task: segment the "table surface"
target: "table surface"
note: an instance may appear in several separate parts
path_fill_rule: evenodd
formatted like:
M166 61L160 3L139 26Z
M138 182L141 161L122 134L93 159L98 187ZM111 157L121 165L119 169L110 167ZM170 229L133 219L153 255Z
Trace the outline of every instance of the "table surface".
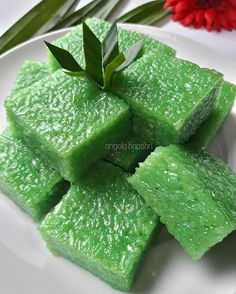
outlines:
M190 28L186 28L175 22L169 19L169 20L157 25L167 31L179 34L202 43L222 53L226 56L236 61L236 30L232 32L223 31L219 33L215 32L208 32L203 29L197 30ZM0 35L6 31L13 23L28 11L32 7L40 1L38 0L0 0ZM122 12L125 12L134 7L146 2L148 2L151 0L125 0L121 8ZM79 6L86 4L90 0L81 0Z

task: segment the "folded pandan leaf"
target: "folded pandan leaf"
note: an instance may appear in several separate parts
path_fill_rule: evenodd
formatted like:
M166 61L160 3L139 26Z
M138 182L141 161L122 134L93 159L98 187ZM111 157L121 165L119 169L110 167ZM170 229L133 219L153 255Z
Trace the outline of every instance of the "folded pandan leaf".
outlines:
M64 69L69 72L78 72L83 71L83 70L71 54L66 50L58 47L45 41L45 43L54 56L56 57L58 62L61 66Z
M79 76L83 73L95 83L99 87L104 90L108 88L116 74L129 66L137 57L144 43L144 38L134 44L124 53L120 52L119 49L117 25L116 20L109 30L103 41L100 41L84 21L83 24L83 43L85 59L85 68L83 69L68 51L46 42L45 43L60 65L64 69L65 73L74 76Z

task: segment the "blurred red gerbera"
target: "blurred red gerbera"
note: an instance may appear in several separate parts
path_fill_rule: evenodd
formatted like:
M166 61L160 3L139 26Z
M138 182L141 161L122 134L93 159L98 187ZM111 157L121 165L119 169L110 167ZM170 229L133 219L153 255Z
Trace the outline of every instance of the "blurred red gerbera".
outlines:
M209 31L213 30L220 31L221 29L225 29L231 31L236 28L236 0L167 0L165 4L164 8L170 7L173 13L173 20L181 22L184 26L188 26L192 25L197 29L201 27L205 27Z

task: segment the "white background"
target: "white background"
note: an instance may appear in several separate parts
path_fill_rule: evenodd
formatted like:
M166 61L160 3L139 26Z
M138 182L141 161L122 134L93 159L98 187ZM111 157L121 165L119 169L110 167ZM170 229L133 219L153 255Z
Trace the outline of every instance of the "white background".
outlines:
M198 41L212 48L216 51L219 51L230 58L236 61L236 31L231 32L223 31L219 33L215 32L207 32L203 29L197 30L190 28L186 28L175 22L170 20L166 22L159 25L165 30L183 35L187 37ZM34 6L34 5L40 1L37 0L0 0L0 35L5 31L20 17L28 10ZM127 11L127 10L150 0L124 0L124 4L123 11ZM80 6L88 2L88 0L81 0Z

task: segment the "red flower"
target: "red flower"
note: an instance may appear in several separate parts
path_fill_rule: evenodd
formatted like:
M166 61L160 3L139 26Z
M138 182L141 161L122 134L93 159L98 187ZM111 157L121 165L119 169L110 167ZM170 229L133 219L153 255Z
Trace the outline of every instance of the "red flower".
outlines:
M184 26L188 26L192 25L197 29L201 27L205 27L209 31L213 30L220 31L222 28L231 31L236 28L236 0L167 0L164 6L165 8L170 7L173 13L173 20L181 22Z

